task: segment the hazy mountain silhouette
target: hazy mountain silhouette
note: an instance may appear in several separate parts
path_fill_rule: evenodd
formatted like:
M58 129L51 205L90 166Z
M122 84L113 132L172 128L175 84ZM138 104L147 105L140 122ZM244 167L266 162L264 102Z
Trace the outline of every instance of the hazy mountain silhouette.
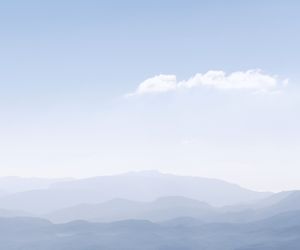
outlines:
M181 218L193 218L202 222L231 223L242 223L260 220L281 213L300 209L300 191L283 192L275 194L254 192L229 183L217 180L197 177L180 176L165 174L153 171L144 172L136 172L113 176L106 176L76 180L56 179L51 181L47 179L39 179L31 185L28 184L29 179L24 180L14 177L2 178L2 183L9 183L10 190L16 190L22 188L44 187L41 189L14 193L0 197L0 216L6 217L36 215L50 219L55 222L65 222L75 220L85 220L97 222L107 222L130 219L147 220L156 222ZM210 202L217 199L221 200L215 203L227 205L217 207L209 205L206 200ZM169 196L160 197L164 194L169 194ZM234 199L237 203L232 203ZM241 198L244 193L245 197ZM179 196L183 194L187 196Z
M250 242L249 246L241 247L236 250L283 250L281 249L290 250L295 250L299 249L300 243L300 210L296 210L298 211L293 211L282 213L276 215L263 220L258 221L254 223L249 224L248 227L252 232L262 232L260 238L265 239L261 242Z
M49 188L52 184L59 182L67 181L73 179L71 178L26 178L14 176L8 176L6 177L0 177L0 196L7 194L32 190Z
M112 223L91 223L84 221L76 221L64 224L53 224L48 221L42 219L26 218L0 218L0 248L5 250L40 249L47 250L51 249L60 250L130 250L136 250L140 249L153 250L177 249L194 250L204 249L209 250L240 250L283 249L292 250L299 249L300 235L300 211L295 211L277 215L267 219L251 223L214 223L206 224L191 218L180 218L165 222L159 223L154 223L143 220L132 220L120 221Z
M18 210L12 210L0 209L0 217L12 217L27 216L32 216L32 214L22 211Z
M262 219L273 216L277 214L289 211L300 210L300 192L296 191L278 193L260 201L246 205L240 206L240 205L228 207L213 207L205 203L195 200L183 197L163 197L151 202L140 202L121 199L116 199L106 202L95 204L83 204L59 210L44 216L49 219L55 222L66 222L74 220L86 220L96 222L106 222L130 219L136 219L149 220L155 222L180 218L192 218L197 219L203 222L232 222L236 223L256 221Z
M108 222L111 221L133 219L140 219L154 221L161 221L168 220L180 217L189 217L207 219L215 216L216 212L214 208L207 204L199 201L182 197L163 197L151 202L139 202L120 199L115 199L107 202L96 204L84 204L56 211L46 216L49 220L56 222L65 222L75 220L83 220Z
M153 250L175 249L194 250L202 249L211 250L266 250L281 249L294 250L299 249L300 237L300 191L283 192L269 195L265 198L247 203L222 207L214 207L202 201L185 197L175 196L161 197L151 201L134 201L118 198L99 203L79 204L85 194L87 200L95 200L95 192L102 184L101 177L91 179L66 181L53 184L47 188L16 193L0 198L1 202L10 201L18 201L22 208L32 208L32 204L28 204L28 201L32 202L36 211L41 211L52 202L48 209L72 202L77 205L58 210L47 215L54 222L71 221L64 224L54 224L45 219L22 217L28 214L21 211L0 209L0 249L11 250L32 249L55 250L136 250L140 249ZM136 181L136 176L141 176L153 184L158 177L160 183L167 180L173 184L173 176L165 178L162 174L151 172L116 176L119 183L125 175L125 181L120 186L112 183L121 189L129 177L131 181ZM184 184L195 179L186 177L179 177L175 176L176 182L182 185L181 178L184 178ZM203 178L197 178L194 185L197 189ZM85 220L108 222L106 223L92 223ZM71 192L75 193L65 202L64 200ZM45 195L44 199L38 200L33 199ZM27 202L22 199L30 197ZM104 180L106 186L108 182Z
M139 201L151 201L161 197L174 196L180 196L205 202L211 205L216 206L232 205L239 203L252 202L270 196L271 193L257 192L246 189L234 184L229 183L219 180L206 178L185 176L179 176L168 174L163 174L153 171L147 171L145 172L135 172L118 175L97 177L77 180L61 181L54 181L48 188L26 191L0 197L0 207L7 209L19 209L33 213L41 214L68 207L77 205L83 203L97 203L111 200L116 198Z
M300 191L288 191L286 192L281 192L273 195L265 199L259 201L255 203L246 205L235 209L231 207L232 211L225 211L229 208L223 208L223 214L222 212L216 215L212 220L219 222L249 222L264 219L279 214L287 212L291 212L300 210Z
M282 192L274 195L264 201L258 203L258 218L267 217L286 212L300 210L300 191L291 191L287 192ZM268 202L269 206L266 206L266 201ZM262 208L262 204L264 205ZM271 203L269 202L272 201Z

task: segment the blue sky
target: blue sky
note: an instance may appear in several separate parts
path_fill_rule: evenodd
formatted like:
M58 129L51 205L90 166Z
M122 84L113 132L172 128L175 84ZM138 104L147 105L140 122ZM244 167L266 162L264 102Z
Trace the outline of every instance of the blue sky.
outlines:
M263 190L277 190L300 187L296 178L299 173L300 158L298 154L300 148L299 115L300 96L299 81L300 49L300 26L299 13L300 5L298 1L93 1L12 1L0 2L0 129L0 163L2 175L43 176L86 176L115 173L132 170L157 169L166 172L214 177L232 181L251 188ZM176 75L178 82L189 79L199 73L203 74L213 70L223 71L228 75L234 72L245 72L252 69L262 69L261 73L277 80L276 90L271 93L256 94L253 90L222 89L201 87L161 93L154 93L126 98L126 94L134 92L141 83L158 75ZM285 78L289 80L288 86L283 86Z

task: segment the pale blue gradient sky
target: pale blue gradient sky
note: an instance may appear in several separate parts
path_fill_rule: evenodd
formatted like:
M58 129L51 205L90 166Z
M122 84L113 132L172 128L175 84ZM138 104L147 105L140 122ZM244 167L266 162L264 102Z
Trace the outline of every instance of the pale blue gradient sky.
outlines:
M162 171L220 178L259 190L275 190L299 188L300 142L300 87L299 83L300 47L300 1L162 1L31 1L12 1L0 2L0 165L1 175L42 176L87 176L116 173L131 170L158 169ZM175 74L180 80L189 78L198 72L204 73L210 70L223 70L229 73L258 68L269 74L289 79L289 85L278 94L255 95L246 91L224 91L201 89L124 99L125 94L132 92L144 80L157 74Z

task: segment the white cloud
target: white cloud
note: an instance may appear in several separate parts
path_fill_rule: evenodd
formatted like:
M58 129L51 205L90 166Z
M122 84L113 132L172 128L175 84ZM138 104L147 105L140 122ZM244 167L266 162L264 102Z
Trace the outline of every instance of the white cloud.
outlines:
M135 92L128 95L137 95L151 93L158 93L167 92L175 90L179 87L178 86L177 80L175 75L158 75L151 78L146 79L146 80L139 84L139 85Z
M140 95L154 93L160 93L174 91L182 89L188 89L198 87L207 87L221 90L232 89L245 90L249 90L255 92L269 92L278 91L279 88L288 85L288 79L281 80L277 76L271 75L264 73L260 70L248 70L246 71L239 71L227 74L223 71L209 71L204 74L198 73L189 79L188 80L178 81L177 80L175 75L160 75L149 78L142 82L133 93L132 93L127 96Z

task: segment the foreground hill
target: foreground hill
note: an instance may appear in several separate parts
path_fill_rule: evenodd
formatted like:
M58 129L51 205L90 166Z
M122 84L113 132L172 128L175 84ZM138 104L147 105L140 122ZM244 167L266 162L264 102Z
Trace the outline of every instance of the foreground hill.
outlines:
M255 201L268 197L270 193L257 192L246 189L234 184L229 183L219 180L197 177L183 176L179 176L150 171L151 172L137 172L111 176L106 176L75 180L55 182L47 188L27 191L4 196L0 198L0 208L9 209L20 209L29 212L39 214L49 213L55 210L78 205L82 203L97 203L111 200L115 198L139 201L151 201L159 198L163 196L180 196L205 202L214 206L222 206Z
M212 250L266 250L277 249L294 250L299 249L300 235L300 211L296 211L282 214L263 220L252 223L237 224L225 223L220 223L206 224L193 219L177 219L161 223L154 223L143 220L129 220L110 223L90 223L83 221L76 221L65 224L53 224L46 220L30 218L4 218L0 219L0 249L11 250L31 249L40 250L47 250L51 249L60 250L142 250L197 250L201 249Z

